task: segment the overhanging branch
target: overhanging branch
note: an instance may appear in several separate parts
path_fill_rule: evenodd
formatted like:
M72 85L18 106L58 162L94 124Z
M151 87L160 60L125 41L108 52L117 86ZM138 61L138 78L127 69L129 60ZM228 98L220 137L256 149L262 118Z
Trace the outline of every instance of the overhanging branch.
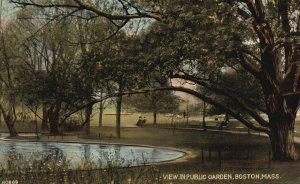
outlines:
M252 123L247 120L243 118L244 117L237 112L234 112L234 111L228 108L224 105L210 98L205 96L206 95L200 94L200 93L190 89L182 87L165 87L163 88L152 89L155 91L161 90L165 90L180 91L194 96L202 100L223 110L227 112L236 119L240 121L242 123L247 127L254 130L264 132L268 134L270 130L269 129L269 128L258 126L260 127L258 127Z
M147 89L133 90L125 92L112 94L106 96L101 99L95 99L79 107L75 110L65 116L64 120L72 114L73 114L84 108L96 103L100 102L109 98L116 97L122 95L128 95L146 93L157 91L180 91L194 96L204 101L205 102L215 106L227 112L232 116L242 123L247 127L254 130L262 132L269 133L269 128L260 126L257 126L245 119L242 115L237 112L236 112L222 104L194 90L182 87L174 87L170 86L172 87L151 88Z
M245 51L241 51L243 52L238 52L239 62L244 69L252 74L254 77L259 78L260 78L261 74L259 69L256 68L258 67L255 67L247 62L245 57L244 57L243 53L245 53L249 55L252 57L254 57L251 53L251 56L250 53ZM261 62L256 56L255 59L256 60L258 61Z
M206 88L211 91L216 93L217 94L222 95L228 98L238 105L241 108L245 111L252 117L262 126L267 127L269 126L268 122L264 120L261 116L246 104L242 101L237 98L238 97L231 95L233 94L229 92L224 88L219 88L215 86L207 84L207 83L200 80L195 80L193 77L184 75L185 76L179 75L174 75L173 78L178 78L194 82L195 83Z

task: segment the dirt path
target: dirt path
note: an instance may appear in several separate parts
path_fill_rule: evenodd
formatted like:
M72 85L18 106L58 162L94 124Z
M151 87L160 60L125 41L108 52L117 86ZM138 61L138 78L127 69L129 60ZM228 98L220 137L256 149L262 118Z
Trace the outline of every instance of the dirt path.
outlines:
M220 132L224 132L236 134L249 134L248 132L244 131L227 130L221 130L211 129L207 129L207 131ZM201 128L177 128L179 127L175 128L176 130L192 130L203 131L203 129ZM267 137L269 136L265 133L250 132L250 135L254 135ZM294 142L300 144L300 137L294 136ZM174 129L174 128L170 127L166 127L166 129Z

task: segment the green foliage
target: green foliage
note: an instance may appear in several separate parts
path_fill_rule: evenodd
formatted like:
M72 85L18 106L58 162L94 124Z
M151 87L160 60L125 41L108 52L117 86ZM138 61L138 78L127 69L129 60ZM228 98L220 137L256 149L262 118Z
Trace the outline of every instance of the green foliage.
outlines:
M75 131L82 130L82 124L80 120L76 118L72 118L72 117L68 119L67 119L62 126L63 126L63 130L66 131Z
M118 183L122 184L129 183L146 183L144 184L160 183L160 171L154 166L148 166L133 168L119 168L118 165L109 165L104 168L97 167L94 163L86 162L77 168L71 168L69 162L63 159L62 161L58 160L55 158L57 155L43 157L41 160L36 160L34 157L30 158L24 158L20 155L15 158L7 158L8 168L4 168L0 170L1 175L0 176L1 181L5 181L7 180L14 181L18 181L18 183L54 183L86 183L90 184L109 183Z
M149 27L149 31L145 37L144 42L151 43L152 48L148 49L151 55L151 59L156 60L166 71L173 71L179 68L192 74L198 75L203 74L207 75L220 72L220 69L228 63L232 65L231 61L228 57L224 57L224 53L230 52L242 46L242 38L248 33L240 31L245 29L245 25L239 21L237 21L237 17L233 16L235 12L235 9L223 3L216 3L208 1L194 2L196 1L181 1L172 4L172 7L166 16L165 24L159 23L155 23Z
M81 106L92 100L96 90L102 88L102 80L96 78L99 62L95 60L95 51L102 47L96 43L92 46L88 43L97 40L102 40L107 36L110 26L104 26L108 23L102 19L86 21L73 17L67 17L64 19L55 19L49 22L43 19L36 20L34 17L39 16L47 16L48 10L28 9L20 10L17 15L18 19L10 23L7 29L10 30L14 29L13 39L12 40L17 49L15 51L18 56L15 61L24 64L18 67L19 71L16 75L18 87L18 93L21 97L23 103L34 109L42 105L48 109L58 108L62 119L65 114L69 116L69 113L75 111ZM53 13L59 16L59 12L50 12Z
M253 107L258 113L260 108L265 108L264 99L261 87L257 80L251 75L247 73L242 70L233 70L228 68L227 71L219 75L220 81L218 85L225 90L230 89L229 92L234 93L235 98L240 99L245 98L243 99L252 99L248 101L246 100L241 101L248 104L246 105ZM220 95L212 93L210 96L228 107L232 109L236 109L241 114L246 117L248 116L247 111L245 111L241 108L231 99L225 96ZM208 111L209 114L218 114L225 113L225 111L217 108L213 106L209 106ZM203 88L199 88L200 91L209 91Z
M118 90L124 91L125 90L130 90L136 88L139 84L143 83L144 78L147 73L147 62L139 59L137 54L140 50L140 46L136 44L137 38L127 36L122 30L121 32L111 39L103 44L102 50L98 50L97 59L98 64L99 62L99 67L97 71L97 78L105 81L108 85L108 92L110 93L114 92Z
M149 30L142 35L141 40L142 46L148 49L143 49L141 55L149 61L152 65L152 70L159 71L166 77L171 77L175 75L186 76L202 83L197 85L200 93L222 104L238 113L246 114L246 112L233 100L211 88L216 88L225 92L235 99L241 100L250 107L257 111L265 107L264 97L260 81L246 70L240 63L240 59L237 53L244 49L248 49L255 55L259 54L257 48L256 35L253 30L252 25L247 22L243 21L237 16L238 12L238 4L231 6L228 3L220 1L178 1L171 4L169 8L166 8L164 23L156 22L149 26ZM247 61L255 66L260 67L255 60L247 57ZM189 79L184 80L189 82Z

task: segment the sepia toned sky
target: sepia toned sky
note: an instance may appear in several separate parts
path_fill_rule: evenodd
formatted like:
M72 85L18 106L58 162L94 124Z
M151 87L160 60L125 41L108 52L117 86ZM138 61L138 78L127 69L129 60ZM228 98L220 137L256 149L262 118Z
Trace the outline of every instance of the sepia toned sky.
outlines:
M0 0L0 10L2 19L9 19L13 16L16 9L14 8L13 4L9 3L9 0Z

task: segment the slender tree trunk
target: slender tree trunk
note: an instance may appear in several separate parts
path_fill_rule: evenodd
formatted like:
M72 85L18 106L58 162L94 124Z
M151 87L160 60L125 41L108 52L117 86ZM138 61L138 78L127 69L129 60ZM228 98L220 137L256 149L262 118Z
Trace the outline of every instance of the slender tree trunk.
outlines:
M22 123L25 123L25 114L24 110L24 106L23 102L21 106L22 112Z
M43 105L42 110L42 128L41 126L43 132L44 131L49 131L48 121L49 117L49 113L47 107L46 109L45 105Z
M288 117L283 117L279 115L274 115L270 117L269 117L271 124L271 129L269 137L271 142L273 156L273 160L279 160L284 161L284 160L288 161L292 161L297 160L298 157L295 149L294 140L294 129L295 119L292 119Z
M186 123L188 126L189 122L189 101L187 101L186 112Z
M203 102L203 114L202 112L203 118L203 130L206 131L207 129L206 122L206 118L205 120L206 116L206 104L207 103Z
M38 124L37 115L38 107L36 107L35 110L35 127L36 135L38 138Z
M121 138L121 112L122 100L122 96L118 96L117 98L116 111L116 130L117 138Z
M102 127L103 125L103 114L104 108L102 100L99 104L99 127Z
M228 112L225 112L225 122L228 122L229 120L229 116Z
M158 111L154 110L153 115L153 125L156 126L157 124L157 112Z
M2 112L0 110L0 128L2 125Z
M88 106L85 110L85 124L84 126L85 134L89 134L90 132L90 127L91 117L93 109L93 105Z

